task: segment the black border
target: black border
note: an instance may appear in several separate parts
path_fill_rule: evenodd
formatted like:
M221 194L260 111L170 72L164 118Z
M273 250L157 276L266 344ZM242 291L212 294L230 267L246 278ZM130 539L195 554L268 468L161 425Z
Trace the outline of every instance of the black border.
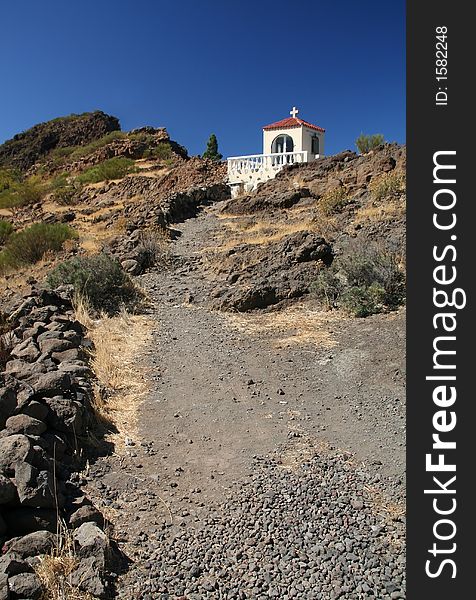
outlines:
M476 421L474 407L476 403L471 374L476 371L473 349L475 330L472 312L476 274L474 263L476 238L472 219L476 197L476 186L471 177L476 170L474 135L475 128L471 109L474 102L470 88L474 76L473 59L474 25L470 16L472 4L437 0L430 3L412 1L407 3L407 204L408 226L407 259L408 288L407 353L407 518L407 599L412 600L467 599L476 597L474 579L476 572L474 543L476 536L474 511L476 502L472 489L476 480ZM452 569L446 567L440 576L433 579L425 574L425 562L432 556L427 552L433 543L433 524L437 518L432 507L432 497L424 494L424 489L431 487L433 475L425 472L425 456L431 449L435 406L432 401L433 383L424 380L432 372L434 331L432 320L435 311L432 300L434 259L432 255L433 245L448 243L449 234L437 231L433 225L433 153L442 150L456 150L456 185L452 186L457 195L457 224L454 232L457 236L457 285L467 292L467 306L457 312L456 347L457 400L454 409L457 414L457 424L454 433L457 445L451 456L457 463L456 491L457 509L452 517L457 525L456 552L452 555L457 567L456 578L451 578ZM445 25L448 29L448 106L435 106L435 98L438 84L435 79L435 29Z

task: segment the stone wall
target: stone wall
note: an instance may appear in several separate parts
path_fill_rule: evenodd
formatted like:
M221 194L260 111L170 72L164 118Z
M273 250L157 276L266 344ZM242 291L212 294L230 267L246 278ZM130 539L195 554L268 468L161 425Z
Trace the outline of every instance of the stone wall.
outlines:
M10 330L3 334L4 345L10 350L0 376L0 540L3 548L0 563L0 598L38 598L43 591L33 569L43 554L49 553L58 543L57 532L64 526L75 530L74 537L81 559L73 576L81 586L98 597L104 597L107 589L102 576L108 551L107 539L99 527L104 519L80 490L78 473L89 430L94 426L92 374L88 365L87 354L90 344L83 326L75 319L67 288L55 291L33 290L8 315ZM92 571L85 577L84 569Z

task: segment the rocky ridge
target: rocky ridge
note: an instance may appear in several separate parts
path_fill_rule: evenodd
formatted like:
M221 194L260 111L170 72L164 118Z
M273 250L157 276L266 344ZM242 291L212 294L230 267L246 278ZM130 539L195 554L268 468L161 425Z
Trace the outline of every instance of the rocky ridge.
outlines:
M63 148L83 145L98 139L111 132L120 130L119 120L115 117L106 114L100 111L79 115L73 115L56 119L36 125L24 132L16 135L11 139L0 145L0 167L14 167L22 171L26 171L55 148Z

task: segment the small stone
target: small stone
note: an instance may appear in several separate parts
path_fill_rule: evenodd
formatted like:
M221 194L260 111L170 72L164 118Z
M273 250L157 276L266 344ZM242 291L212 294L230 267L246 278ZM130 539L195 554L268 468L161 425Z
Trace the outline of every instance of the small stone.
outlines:
M17 554L22 558L26 558L48 553L54 546L56 542L56 536L51 532L43 530L44 531L37 531L26 535L16 540L8 547L8 551Z
M216 587L216 580L212 578L205 578L202 582L201 584L205 591L212 592Z
M69 522L72 528L77 528L85 523L92 522L96 523L98 526L102 526L104 523L104 518L100 512L94 507L90 505L82 506L72 513L69 519Z
M189 573L190 577L195 578L199 577L201 575L202 571L201 567L197 565L193 565L190 570Z
M10 591L14 598L26 598L29 600L38 600L41 598L43 591L41 583L37 575L33 573L22 573L8 578L8 583Z
M17 488L18 496L22 505L38 508L51 508L55 507L60 498L55 499L55 487L53 475L50 471L40 470L28 463L24 462L16 465L15 470L15 483Z
M89 548L92 552L95 549L105 550L108 546L107 535L93 522L87 522L82 524L79 528L74 531L73 536L76 541L82 549Z
M26 414L20 414L9 417L6 422L6 429L12 434L39 435L45 432L47 428L45 424L41 421Z
M22 573L33 572L31 565L26 561L21 559L16 553L8 552L0 558L0 574L6 574L10 576L16 575Z
M0 439L0 471L7 475L14 476L15 464L24 462L30 459L33 454L32 446L29 438L22 434L16 434Z
M58 371L54 371L52 372L46 373L39 376L36 382L32 382L32 386L36 394L40 395L51 396L67 391L71 388L71 377L66 373Z
M128 259L121 262L121 264L122 268L128 273L133 274L131 275L136 275L140 274L141 269L138 261L133 259Z
M6 419L12 415L17 405L17 401L15 392L11 389L3 386L0 390L0 429L4 428L6 421Z
M43 421L46 417L48 413L48 409L46 405L38 401L32 400L25 406L21 408L22 415L24 414L39 420L39 421Z
M39 346L42 353L47 353L47 354L63 352L72 349L73 345L71 341L63 339L46 339L39 343Z

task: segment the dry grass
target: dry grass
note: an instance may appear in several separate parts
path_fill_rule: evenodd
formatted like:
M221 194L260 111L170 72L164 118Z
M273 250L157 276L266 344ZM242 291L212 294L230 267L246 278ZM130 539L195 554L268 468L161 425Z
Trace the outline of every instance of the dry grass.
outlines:
M405 202L403 201L394 200L379 204L373 204L361 207L355 212L354 219L354 225L369 224L384 222L389 222L404 217L405 213Z
M226 231L221 234L214 245L204 248L202 252L210 252L219 253L226 252L241 245L265 245L278 242L288 236L301 231L316 231L316 223L311 217L294 219L290 218L278 221L272 221L264 219L258 219L255 217L241 216L240 218L235 218L225 221Z
M76 553L72 532L63 525L57 536L57 541L56 545L49 554L45 555L41 558L39 563L35 568L36 573L43 585L45 590L41 600L94 600L94 596L88 593L82 591L71 583L71 575L79 564L79 559Z
M328 217L337 213L341 212L344 207L349 203L348 193L345 187L337 187L325 193L320 199L318 203L318 212Z
M87 327L89 337L95 346L91 356L91 366L100 385L95 395L93 407L98 417L104 422L113 424L118 433L110 436L111 441L118 447L122 447L125 437L135 437L137 429L137 410L148 388L145 368L141 367L140 359L145 348L151 338L152 320L144 315L131 315L124 311L116 316L103 315L97 320L92 319L87 305L83 300L75 299L75 317Z
M369 189L374 200L380 200L394 196L398 196L406 192L406 182L405 173L395 170L395 171L384 173L373 179L371 181L369 185Z
M309 308L302 304L298 304L278 312L271 312L262 314L246 313L240 313L228 314L224 316L230 326L244 333L261 337L265 336L270 338L270 343L275 347L294 345L308 345L321 348L330 348L335 347L337 343L333 334L333 328L347 318L337 312L332 314L322 311Z
M296 175L294 175L290 180L290 185L291 189L296 190L300 190L308 187L309 183L305 181L303 176L300 174Z

